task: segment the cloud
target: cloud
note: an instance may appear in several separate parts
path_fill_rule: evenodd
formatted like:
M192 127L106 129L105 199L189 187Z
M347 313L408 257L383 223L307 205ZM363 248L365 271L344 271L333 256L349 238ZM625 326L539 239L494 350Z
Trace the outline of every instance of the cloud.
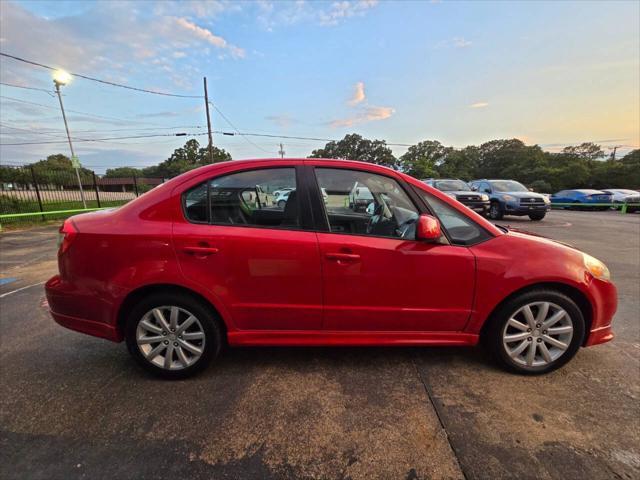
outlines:
M241 48L231 45L222 37L214 34L209 30L199 26L183 17L174 19L176 26L183 29L191 34L195 37L212 45L220 49L228 49L232 56L236 58L245 58L245 51Z
M470 105L468 106L471 108L477 109L481 108L485 108L489 106L489 103L487 102L477 102Z
M378 5L378 0L336 1L329 4L325 2L310 2L302 0L283 2L274 2L261 0L255 3L259 11L257 18L267 31L273 31L274 28L302 23L310 23L322 26L335 26L351 18L365 15L367 11Z
M354 106L362 102L366 99L365 90L364 92L365 87L364 82L359 81L355 85L353 94L351 98L348 102L348 105Z
M172 9L185 15L179 17L144 11L134 2L97 2L80 13L60 17L48 18L35 14L23 6L12 2L3 2L0 29L3 38L2 47L4 51L20 56L78 72L92 74L96 76L118 78L122 84L134 76L144 74L145 78L167 78L167 89L172 89L170 83L183 89L191 87L190 76L184 74L187 68L197 68L202 65L202 56L207 54L208 49L222 51L224 58L245 58L245 50L207 28L196 24L186 14L190 12L207 13L201 8L209 5L189 2L189 8ZM0 73L6 80L10 74L13 82L20 80L27 84L37 83L41 70L11 61L5 61L0 64ZM220 11L212 7L212 15Z
M454 37L451 43L456 48L466 48L471 46L472 42L467 40L463 37Z
M472 46L472 41L468 40L463 37L456 36L450 39L440 41L435 44L434 48L438 49L445 48L452 48L461 49L468 48Z
M265 119L271 122L280 127L284 128L289 127L293 120L290 116L286 114L281 114L283 115L274 115L266 116Z
M347 118L334 120L328 123L332 128L345 127L350 127L359 124L366 123L372 121L378 121L388 119L395 113L395 109L391 107L371 106L363 107L360 112L353 116Z
M364 15L366 11L376 6L378 2L375 0L368 0L350 1L345 0L334 2L328 10L319 11L319 24L325 26L333 26L348 18Z

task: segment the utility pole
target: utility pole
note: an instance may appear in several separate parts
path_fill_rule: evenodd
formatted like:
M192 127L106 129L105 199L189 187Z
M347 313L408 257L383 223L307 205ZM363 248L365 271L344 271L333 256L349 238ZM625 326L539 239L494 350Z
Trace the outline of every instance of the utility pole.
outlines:
M208 132L208 148L210 160L210 163L213 163L213 149L212 132L210 115L209 106L207 84L207 80L204 76L204 94L206 111Z
M616 152L619 147L620 146L614 146L611 154L611 158L614 162L616 158Z
M280 147L280 151L279 149L278 153L282 159L283 159L286 152L285 152L283 148L283 144L281 142L279 145Z
M64 75L60 74L60 78L54 78L54 83L59 101L66 131L71 154L71 160L75 170L82 202L85 209L87 208L79 170L79 161L75 154L73 147L69 129L61 96L60 85L67 84L64 80L68 74Z

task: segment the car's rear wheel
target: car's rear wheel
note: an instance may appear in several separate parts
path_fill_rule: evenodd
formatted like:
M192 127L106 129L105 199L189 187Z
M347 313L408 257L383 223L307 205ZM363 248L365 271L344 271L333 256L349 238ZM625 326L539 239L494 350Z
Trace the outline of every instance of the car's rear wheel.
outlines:
M493 201L490 205L488 214L490 219L495 220L500 220L503 218L504 214L503 210L499 202Z
M539 221L545 218L546 214L546 212L541 212L543 213L533 213L529 215L529 218L533 221Z
M129 313L125 333L127 346L134 359L148 371L164 378L178 379L190 376L205 368L221 349L221 333L217 319L209 308L196 298L186 294L165 292L161 294L152 294L140 301Z
M486 340L496 359L507 369L514 372L526 374L540 374L549 372L561 367L573 358L583 341L585 333L585 323L582 313L574 301L562 293L552 290L533 290L509 300L496 311L486 332Z

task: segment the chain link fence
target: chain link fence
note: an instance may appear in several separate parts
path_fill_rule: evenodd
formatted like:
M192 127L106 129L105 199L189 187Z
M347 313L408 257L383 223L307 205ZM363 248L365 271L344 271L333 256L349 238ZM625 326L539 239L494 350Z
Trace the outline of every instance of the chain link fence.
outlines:
M30 166L13 167L9 166L0 166L0 213L3 217L0 223L7 224L66 218L69 214L61 213L52 215L44 212L57 212L69 210L90 209L113 207L124 204L163 182L164 178L135 177L137 176L116 178L98 176L93 171L83 168L79 170L80 183L75 170L70 168L46 168ZM10 215L40 213L40 215L11 216Z

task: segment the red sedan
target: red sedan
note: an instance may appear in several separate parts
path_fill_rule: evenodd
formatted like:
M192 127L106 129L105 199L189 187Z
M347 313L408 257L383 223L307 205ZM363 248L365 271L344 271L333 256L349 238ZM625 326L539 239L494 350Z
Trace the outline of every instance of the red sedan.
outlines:
M405 174L372 164L340 160L280 159L223 162L184 173L118 209L74 216L63 223L59 253L59 274L47 281L46 292L53 319L64 327L117 342L125 340L131 354L147 370L168 378L183 378L204 368L226 346L342 346L346 345L441 346L471 346L483 340L504 367L520 373L544 373L564 365L582 347L612 340L611 322L617 306L616 290L603 263L585 253L552 240L499 228L444 194ZM291 189L285 204L275 202L273 192Z

